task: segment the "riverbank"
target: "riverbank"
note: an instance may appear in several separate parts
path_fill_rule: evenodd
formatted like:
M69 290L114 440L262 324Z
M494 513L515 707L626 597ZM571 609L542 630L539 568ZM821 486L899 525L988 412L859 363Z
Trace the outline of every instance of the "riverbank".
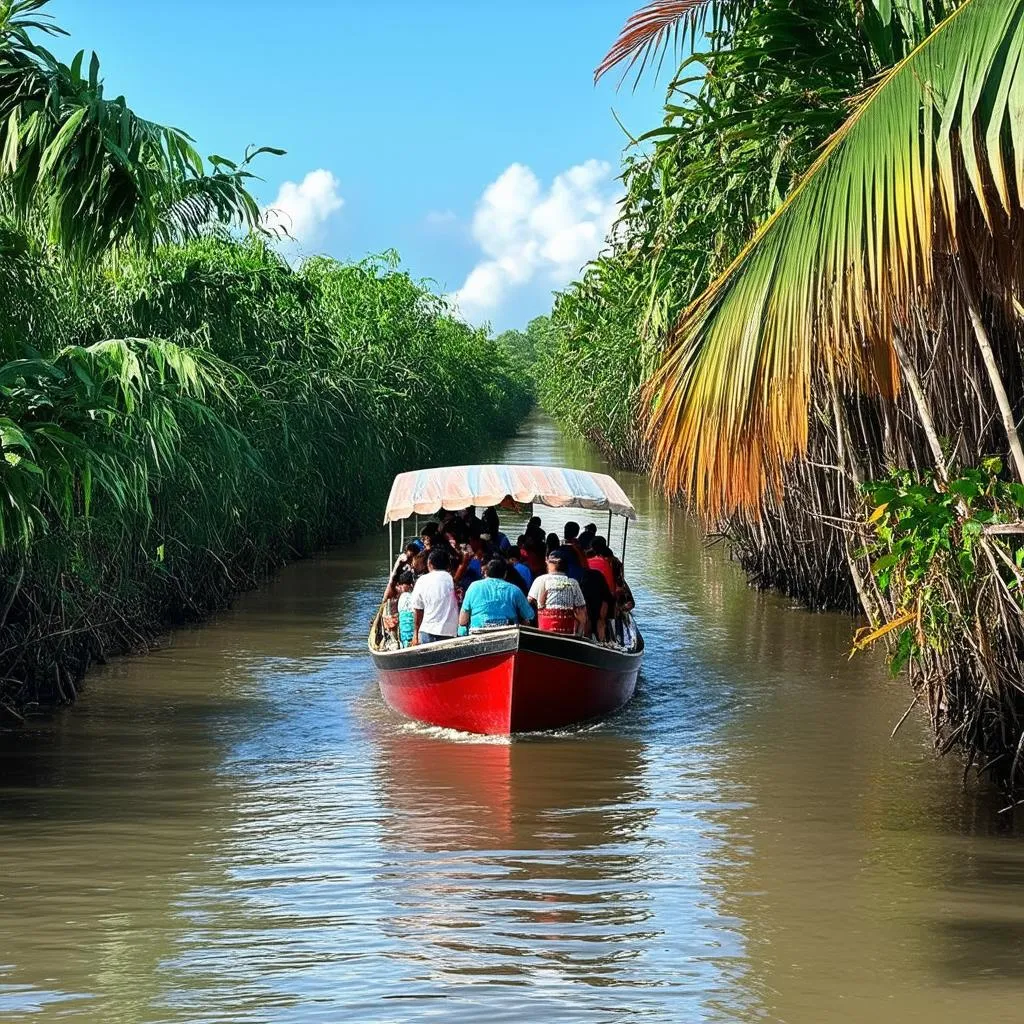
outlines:
M393 474L407 468L464 460L515 429L532 400L495 342L450 316L443 299L416 283L389 258L346 265L320 257L294 270L262 242L211 239L159 249L152 256L124 255L84 269L20 237L19 245L4 261L11 307L0 377L8 398L3 422L0 529L0 711L10 724L40 706L72 701L89 665L113 653L143 650L166 628L201 618L296 558L351 539L375 521Z

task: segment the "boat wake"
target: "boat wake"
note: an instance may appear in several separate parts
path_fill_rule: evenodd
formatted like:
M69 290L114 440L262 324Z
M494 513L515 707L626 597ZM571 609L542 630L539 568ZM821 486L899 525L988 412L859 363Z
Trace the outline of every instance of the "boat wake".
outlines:
M555 739L567 739L599 731L606 727L606 720L597 720L555 730L524 732L511 735L489 735L473 733L444 727L428 725L409 720L399 724L397 731L402 734L412 734L447 742L482 745L507 745L517 743Z

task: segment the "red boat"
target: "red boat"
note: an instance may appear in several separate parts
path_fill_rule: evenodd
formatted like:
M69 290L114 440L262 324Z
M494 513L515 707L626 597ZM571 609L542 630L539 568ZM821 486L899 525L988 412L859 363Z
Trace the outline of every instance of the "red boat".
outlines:
M605 716L623 706L633 695L643 655L643 638L627 615L615 625L616 641L609 643L522 626L510 626L404 649L382 626L382 608L371 627L369 645L385 701L398 712L420 722L467 732L496 735L556 729ZM522 510L535 504L609 512L628 521L636 518L635 509L612 478L580 471L528 466L477 466L428 470L400 475L394 482L385 521L389 525L412 517L468 508L513 505Z

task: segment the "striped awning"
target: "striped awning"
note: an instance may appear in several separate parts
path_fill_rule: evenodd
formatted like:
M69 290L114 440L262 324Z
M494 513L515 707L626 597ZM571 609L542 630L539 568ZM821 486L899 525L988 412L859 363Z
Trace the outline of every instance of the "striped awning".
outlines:
M573 469L523 465L478 465L428 469L403 473L395 478L387 504L384 523L388 524L417 515L433 515L442 510L457 511L470 506L482 507L497 506L509 499L521 504L538 504L559 508L577 508L610 512L636 520L635 509L623 490L610 476Z

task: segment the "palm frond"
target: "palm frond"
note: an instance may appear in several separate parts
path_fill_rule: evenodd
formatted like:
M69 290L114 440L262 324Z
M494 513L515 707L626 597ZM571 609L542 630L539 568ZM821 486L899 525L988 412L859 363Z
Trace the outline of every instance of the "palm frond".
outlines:
M623 62L628 61L622 79L639 63L636 78L637 82L652 59L658 59L659 66L673 46L677 50L686 31L698 25L712 0L654 0L635 13L628 19L615 42L595 71L595 84L609 71Z
M105 97L98 57L80 52L66 65L34 41L33 33L60 31L38 13L48 0L16 0L0 5L0 206L24 222L38 223L48 240L82 257L93 256L125 241L145 247L164 242L188 240L210 231L211 225L258 229L260 208L248 190L252 178L251 159L273 149L251 149L240 164L213 156L208 167L186 132L142 118L120 97Z
M891 338L909 304L930 293L937 247L957 249L965 223L1005 229L1024 191L1024 0L968 0L870 91L790 195L726 271L680 318L650 390L655 402L651 420L655 472L668 489L685 491L703 513L712 519L739 508L756 514L766 489L778 490L787 464L806 450L812 375L815 369L870 393L893 397L899 388L899 372Z

